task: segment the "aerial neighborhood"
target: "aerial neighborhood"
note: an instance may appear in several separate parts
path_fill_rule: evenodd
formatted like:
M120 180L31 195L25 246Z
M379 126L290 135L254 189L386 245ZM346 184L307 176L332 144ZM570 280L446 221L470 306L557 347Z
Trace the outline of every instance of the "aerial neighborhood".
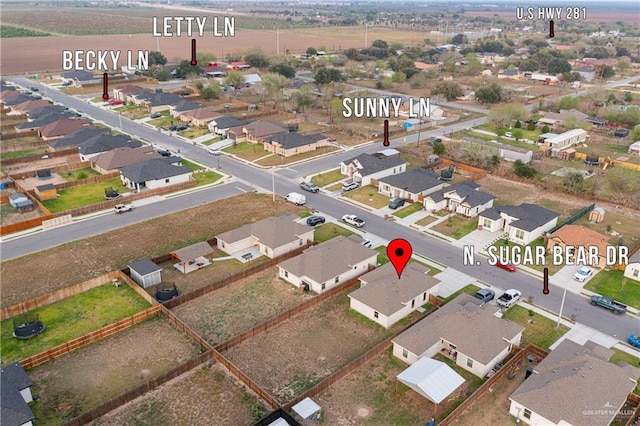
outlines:
M3 3L0 91L0 422L3 426L177 424L277 426L340 425L636 425L640 419L640 54L637 4L627 2L553 8L497 3L397 4L338 2L191 4L187 2L15 2Z

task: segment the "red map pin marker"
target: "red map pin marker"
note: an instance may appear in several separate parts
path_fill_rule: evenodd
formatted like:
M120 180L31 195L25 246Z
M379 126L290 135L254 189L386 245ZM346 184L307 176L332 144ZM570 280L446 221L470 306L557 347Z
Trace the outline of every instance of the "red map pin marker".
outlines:
M383 146L385 146L385 147L390 145L389 136L389 122L388 120L384 120L384 125L383 129L384 131L384 135Z
M409 242L403 239L395 239L388 244L387 249L387 255L394 267L398 275L399 279L405 267L410 259L412 255L412 247Z

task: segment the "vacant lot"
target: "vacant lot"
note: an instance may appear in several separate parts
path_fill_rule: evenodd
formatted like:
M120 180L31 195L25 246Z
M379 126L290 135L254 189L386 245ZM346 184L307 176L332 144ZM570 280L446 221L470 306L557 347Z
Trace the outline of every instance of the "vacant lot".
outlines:
M216 425L243 426L252 424L256 420L252 415L253 410L260 412L261 403L244 389L242 385L215 363L211 368L199 367L118 409L93 422L93 426L148 425L173 425L180 426L203 425Z
M44 333L27 340L20 340L13 337L13 321L19 317L8 319L0 322L1 338L1 358L3 362L8 363L20 360L66 342L148 308L149 304L127 285L117 287L110 284L105 284L93 289L83 292L46 306L32 310L28 314L36 314L46 327Z
M221 343L231 337L249 329L282 312L297 305L313 296L280 279L277 275L278 271L277 267L271 267L257 274L235 282L228 286L173 309L174 313L214 346Z
M30 406L36 415L36 424L58 424L116 396L148 380L165 372L196 355L199 349L194 343L165 320L158 319L143 323L97 343L73 352L68 355L44 364L29 371L29 376L34 384L32 391L39 399Z
M70 154L65 156L36 160L38 161L29 161L12 164L7 166L3 165L2 169L13 176L18 180L28 178L35 174L36 171L62 165L75 165L80 162L77 154ZM3 154L2 158L6 158Z
M284 403L340 368L390 335L391 331L385 330L351 311L347 295L342 293L307 311L303 314L247 341L229 350L225 354L232 362L280 401Z
M640 310L640 283L624 276L623 271L619 270L613 270L611 271L600 271L586 284L584 288L604 296L607 296Z
M272 202L270 196L251 193L247 193L229 199L154 219L93 237L65 244L61 246L0 263L0 274L2 278L2 296L0 303L2 307L7 307L73 284L79 283L107 272L125 267L129 262L148 257L155 257L188 245L211 238L218 234L235 228L241 225L285 212L296 213L305 209L283 201ZM25 285L25 277L29 277L29 285ZM202 220L202 218L215 218L215 220Z

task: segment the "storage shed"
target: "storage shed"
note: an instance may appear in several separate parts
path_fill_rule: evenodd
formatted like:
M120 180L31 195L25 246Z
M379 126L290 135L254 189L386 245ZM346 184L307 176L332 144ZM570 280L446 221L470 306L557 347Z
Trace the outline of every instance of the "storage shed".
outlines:
M129 264L131 278L144 288L146 288L161 282L161 268L149 259L143 259Z
M603 221L605 214L604 209L601 207L596 207L589 213L589 218L587 219L591 222L599 223Z
M34 205L32 201L25 194L18 192L9 195L9 203L20 212L22 213L34 210Z
M6 190L14 187L14 182L11 178L7 177L0 179L0 190Z
M312 398L307 397L292 407L292 411L295 419L297 417L304 421L305 420L309 420L316 421L320 419L321 413L321 407L311 399Z
M57 198L57 189L53 184L49 183L50 184L40 185L35 188L35 194L40 201L52 200Z

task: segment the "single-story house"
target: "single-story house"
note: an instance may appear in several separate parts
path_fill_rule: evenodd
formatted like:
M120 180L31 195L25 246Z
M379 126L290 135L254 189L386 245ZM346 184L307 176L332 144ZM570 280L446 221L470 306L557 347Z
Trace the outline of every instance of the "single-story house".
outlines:
M130 274L131 278L137 283L144 288L152 286L161 282L161 272L162 268L157 265L149 259L143 259L129 264Z
M306 152L313 151L328 144L328 137L320 134L308 135L304 135L297 133L293 133L283 132L266 138L263 144L265 150L281 156L287 157Z
M640 248L629 256L629 261L625 268L624 272L624 276L640 282Z
M378 180L378 192L391 198L402 198L409 199L415 202L423 202L424 196L444 188L445 182L439 179L436 174L428 170L421 168L416 168L404 172L384 177Z
M502 69L498 71L497 76L500 79L508 79L519 80L523 78L524 74L525 73L521 72L518 68L515 68L511 69Z
M84 119L70 119L63 119L52 122L44 126L39 129L39 136L45 141L49 141L62 138L66 135L83 128L90 127L95 127L90 120Z
M21 133L40 129L48 124L58 120L72 118L74 114L68 111L56 112L50 111L33 119L29 116L29 121L23 122L15 126L16 132Z
M11 91L8 95L2 99L2 103L5 108L10 107L21 104L25 102L38 100L32 96L27 95L19 93L15 91Z
M547 124L553 126L559 126L563 125L566 120L570 118L575 118L577 122L585 121L589 116L576 109L572 109L570 110L562 110L558 113L551 111L547 112L544 117L539 119L537 123Z
M486 210L479 215L478 228L491 232L502 231L508 234L510 241L525 245L532 242L557 225L558 213L552 211L534 204L524 203L517 206L503 206L495 207Z
M50 183L42 185L36 186L34 192L40 201L52 200L57 198L57 190L54 184Z
M424 203L425 209L433 212L445 209L459 214L463 216L471 218L492 207L495 196L478 190L480 186L470 181L464 181L457 184L445 187L424 197Z
M260 253L270 258L278 257L312 241L314 237L313 228L294 222L297 217L292 214L284 214L272 217L248 224L216 236L218 248L229 255L257 246Z
M200 103L192 101L185 99L180 99L174 103L169 106L170 116L178 118L182 121L190 121L182 118L183 114L203 107Z
M243 126L247 123L232 116L222 115L224 116L218 116L216 117L208 123L209 130L214 133L221 136L226 136L229 129Z
M51 151L58 151L68 149L75 147L76 148L80 146L80 144L100 134L110 134L110 130L105 128L99 128L91 126L88 126L67 134L61 138L49 142L49 147Z
M311 290L317 293L321 293L368 271L377 265L377 252L343 236L339 236L307 249L301 254L278 265L280 277L298 287Z
M43 99L39 100L31 100L27 101L11 106L11 110L10 115L14 114L18 115L19 114L25 114L32 109L44 106L50 105L49 101Z
M463 293L393 339L393 355L411 365L422 357L432 357L438 353L448 356L459 366L483 379L497 362L502 361L509 353L514 345L519 345L524 328L516 323L494 316L500 310L496 305L486 304L481 306L481 302L470 295Z
M532 373L510 396L510 414L523 423L529 425L574 425L607 426L611 423L625 403L628 394L633 392L640 374L640 370L623 362L616 364L609 361L614 351L589 341L582 345L566 338L536 366Z
M116 171L123 167L133 164L146 161L150 159L162 158L160 154L154 150L153 146L144 145L137 148L127 147L116 148L98 155L92 159L92 167L101 174L105 174L111 172Z
M243 137L250 143L255 143L264 142L269 137L281 133L288 132L288 129L281 124L266 120L257 120L242 126Z
M27 112L27 116L29 120L35 120L50 114L55 113L59 114L68 113L68 108L62 105L52 104L44 106L35 108Z
M580 129L573 129L560 134L548 133L540 135L538 142L551 149L555 148L559 149L573 146L574 145L588 141L589 137L587 131Z
M69 82L78 87L83 87L81 86L86 85L102 83L102 76L98 77L86 71L82 70L78 70L65 73L62 73L62 78L65 82Z
M554 246L562 246L564 254L564 247L568 246L579 247L577 246L590 247L598 247L598 263L589 265L598 268L605 268L607 265L606 259L608 243L608 237L583 226L568 224L559 228L548 236L547 247L547 251L552 251ZM576 261L571 258L566 261Z
M242 61L234 61L229 64L226 67L227 70L231 70L235 71L242 70L246 70L250 68L250 65Z
M33 401L31 390L32 382L19 362L15 362L0 368L0 416L3 426L33 426L32 421L36 418L28 404Z
M369 185L382 178L391 175L402 173L406 171L407 162L399 157L380 157L365 153L344 161L340 163L341 174L348 177L352 178L353 181L358 182L363 186Z
M428 275L428 268L415 263L408 264L399 279L395 269L390 262L358 278L361 283L360 288L349 294L351 308L373 321L387 328L404 318L423 305L429 302L428 294L435 295L440 281Z
M31 211L35 208L32 200L27 197L24 193L18 192L9 195L9 204L15 208L22 213L26 212Z
M203 71L203 75L208 78L214 77L215 78L223 77L227 75L227 69L224 67L217 65L211 65L210 63L210 65L204 68Z
M148 95L143 99L141 99L140 104L148 109L149 113L152 113L166 111L171 109L171 107L176 105L180 102L185 100L179 96L172 93L166 93L162 92L160 93L152 93ZM193 110L193 107L189 108Z
M579 74L582 80L589 82L593 81L595 77L595 71L592 67L588 66L580 66L582 67L573 68L571 72L575 72Z
M187 182L192 178L192 172L190 168L186 166L177 166L170 164L162 159L151 159L146 161L126 166L120 169L122 184L131 189L139 190L142 188L154 189Z
M135 148L142 146L141 141L129 139L129 136L120 134L117 135L105 134L100 133L90 138L79 144L79 153L81 161L88 161L102 153L118 148L126 147Z
M181 121L188 122L195 126L206 126L220 113L204 108L197 108L195 109L181 112L178 117Z
M608 120L590 116L585 119L586 122L591 123L594 127L599 128L606 126L608 124Z
M113 89L112 98L119 100L123 102L127 102L129 101L128 97L133 94L138 93L144 90L142 87L134 85L127 85L119 87Z
M426 398L435 404L439 404L446 398L458 389L466 380L444 362L427 357L422 357L396 376L399 381L406 385L417 393ZM430 426L429 422L424 426ZM435 426L435 422L431 423Z

